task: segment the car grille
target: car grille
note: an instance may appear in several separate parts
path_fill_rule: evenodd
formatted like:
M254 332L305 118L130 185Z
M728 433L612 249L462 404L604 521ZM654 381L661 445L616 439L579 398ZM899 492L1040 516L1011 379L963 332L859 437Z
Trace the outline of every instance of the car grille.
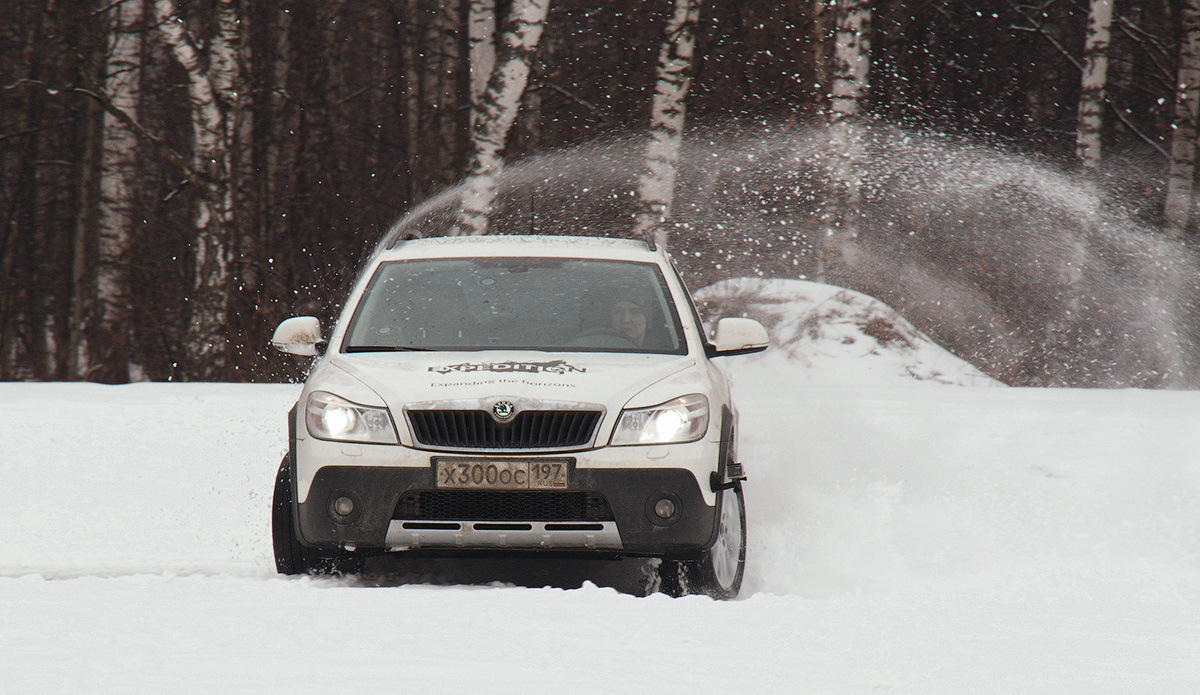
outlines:
M484 410L412 410L407 413L416 440L419 444L438 447L473 449L522 449L579 447L589 444L603 413L589 410L545 411L520 411L511 422L498 423Z
M447 520L510 521L614 521L612 512L606 499L600 493L579 491L563 492L528 491L423 490L410 490L401 497L394 511L393 520Z

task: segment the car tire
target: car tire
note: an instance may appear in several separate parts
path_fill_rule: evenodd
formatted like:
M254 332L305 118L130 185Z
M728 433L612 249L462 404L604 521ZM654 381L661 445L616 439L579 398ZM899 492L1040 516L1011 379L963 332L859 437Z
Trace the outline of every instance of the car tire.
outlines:
M664 559L659 566L659 590L672 596L682 596L692 594L703 594L719 600L734 599L740 591L744 575L747 538L744 496L741 481L734 481L733 486L718 493L719 527L716 542L697 560L674 560Z
M275 483L272 506L272 535L274 556L277 572L286 575L315 574L328 574L339 575L360 573L362 569L362 559L353 553L343 552L323 552L304 546L297 538L294 516L292 473L289 456L285 456L280 466Z

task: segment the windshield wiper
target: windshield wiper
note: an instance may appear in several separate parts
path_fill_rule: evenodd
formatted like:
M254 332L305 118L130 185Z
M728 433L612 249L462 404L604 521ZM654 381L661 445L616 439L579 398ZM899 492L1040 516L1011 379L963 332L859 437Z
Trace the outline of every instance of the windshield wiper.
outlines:
M418 347L412 346L378 345L353 345L345 348L345 352L349 353L364 352L380 352L403 351L431 351L435 348Z

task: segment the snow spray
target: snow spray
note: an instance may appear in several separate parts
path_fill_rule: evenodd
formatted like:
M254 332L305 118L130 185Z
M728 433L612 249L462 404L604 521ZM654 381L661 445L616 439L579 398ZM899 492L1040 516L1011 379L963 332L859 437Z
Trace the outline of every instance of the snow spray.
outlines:
M692 130L684 140L670 225L670 250L693 288L733 276L813 279L865 292L885 301L940 344L1004 382L1015 385L1176 388L1200 388L1200 337L1197 326L1200 296L1196 254L1139 217L1134 206L1109 186L978 140L872 123L855 125L853 152L824 128L793 126ZM629 236L636 205L636 184L644 138L624 136L524 158L505 169L489 231L502 234L563 234ZM422 235L443 234L452 221L460 192L453 187L419 205L396 224ZM846 188L854 187L854 209L847 215Z

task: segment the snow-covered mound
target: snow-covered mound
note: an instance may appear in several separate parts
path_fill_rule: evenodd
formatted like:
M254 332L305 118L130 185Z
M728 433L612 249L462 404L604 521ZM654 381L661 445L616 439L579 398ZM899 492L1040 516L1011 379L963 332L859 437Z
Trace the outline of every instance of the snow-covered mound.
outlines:
M778 365L783 368L802 366L808 379L825 382L891 381L894 375L968 386L1001 385L978 369L940 347L889 306L865 294L829 285L801 280L737 278L723 281L702 289L695 294L699 310L705 317L744 316L758 320L768 329L773 347L763 359L787 358Z

